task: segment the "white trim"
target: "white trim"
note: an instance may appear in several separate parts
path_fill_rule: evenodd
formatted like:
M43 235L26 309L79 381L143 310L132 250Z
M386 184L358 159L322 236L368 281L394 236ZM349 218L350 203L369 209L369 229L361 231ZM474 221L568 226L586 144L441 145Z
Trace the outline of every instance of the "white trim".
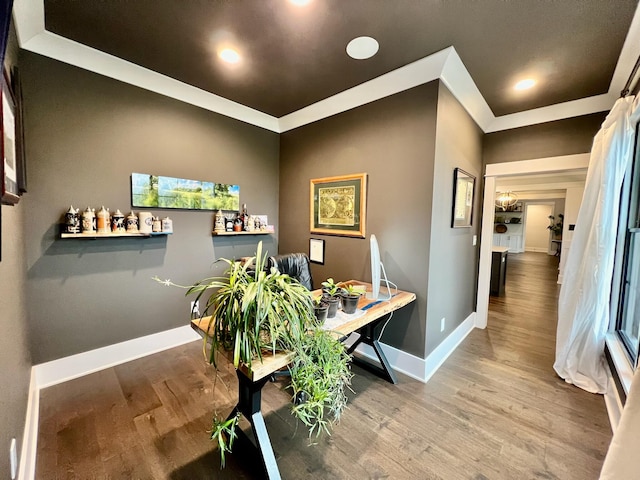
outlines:
M279 119L280 132L285 132L371 102L437 79L439 78L447 61L453 56L458 57L452 46L434 54L404 66L366 82L284 116Z
M490 164L486 166L485 176L502 176L519 175L531 173L546 173L561 172L578 169L587 169L589 164L590 153L585 153L581 154L576 154L550 157L519 161Z
M537 247L525 247L524 251L526 252L545 253L551 255L555 255L553 254L555 253L549 252L547 248Z
M608 333L605 338L605 342L608 348L617 373L626 396L628 395L633 377L634 373L633 367L630 362L620 341L615 333Z
M425 362L424 380L426 383L445 361L456 349L475 327L476 321L476 312L472 312L453 332L428 355Z
M26 418L20 457L19 480L33 480L35 476L38 433L39 411L39 397L41 389L86 375L191 342L202 338L189 326L183 326L177 328L142 337L37 365L32 367Z
M52 33L44 31L23 44L22 48L129 84L193 105L275 132L279 132L278 119L256 110L150 70Z
M393 369L419 381L426 383L446 360L456 349L459 345L475 327L475 312L473 312L424 359L408 353L386 344L381 343L382 349L390 364ZM377 357L370 346L361 344L356 350L356 352L379 364Z
M486 328L488 315L491 268L491 250L493 239L493 224L495 212L494 199L496 187L496 178L504 176L572 171L570 170L583 170L589 166L590 153L542 158L512 162L499 163L487 165L485 170L484 197L482 216L482 225L477 294L476 301L476 328ZM558 284L563 283L561 274L558 278Z
M453 46L448 47L429 56L285 116L278 118L202 90L89 47L53 34L45 30L44 0L15 0L13 13L19 44L21 48L58 60L233 118L279 133L287 131L439 78L447 86L485 133L493 132L609 110L615 101L640 52L640 5L636 10L617 63L608 92L594 96L498 117L494 116Z
M608 387L604 397L611 429L614 434L615 434L622 414L623 406L610 369L608 364L605 364L608 380Z
M618 97L616 94L607 93L599 95L580 99L530 110L502 116L495 118L485 130L485 134L514 128L543 123L610 110Z
M20 454L20 464L17 478L20 480L33 480L35 476L36 457L38 436L39 412L39 396L40 390L37 386L35 372L32 367L31 371L27 409L21 449Z
M494 176L486 176L484 184L482 219L479 266L476 305L476 327L483 329L487 327L489 301L491 269L493 238L495 210L495 199L496 181Z
M108 368L187 343L200 339L197 333L189 326L184 326L115 344L33 366L35 374L37 388L41 389Z

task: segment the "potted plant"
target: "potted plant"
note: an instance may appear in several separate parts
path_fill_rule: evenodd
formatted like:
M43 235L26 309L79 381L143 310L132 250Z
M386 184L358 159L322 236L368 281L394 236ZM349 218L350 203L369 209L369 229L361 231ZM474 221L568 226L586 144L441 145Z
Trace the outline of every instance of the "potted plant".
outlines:
M195 294L198 302L206 293L213 292L207 299L201 318L212 316L205 333L204 349L207 360L217 368L216 353L220 348L232 352L233 365L237 368L242 364L249 366L260 361L266 352L294 351L296 360L290 367L293 395L292 413L309 428L309 435L328 430L344 408L346 401L340 394L350 383L349 360L344 346L332 333L321 330L315 318L311 293L297 281L273 268L268 273L264 268L268 256L262 254L262 242L259 242L256 256L243 263L221 258L228 266L225 276L204 279L187 288L187 295ZM215 414L211 438L218 441L222 464L226 453L231 451L239 416L223 421ZM311 388L306 382L313 369L317 384ZM157 281L167 285L179 286L167 280L163 281L155 277ZM310 406L303 406L307 398L312 402Z
M563 229L563 223L564 215L559 213L558 218L559 218L557 222L555 220L555 216L550 215L548 217L550 221L550 225L546 228L553 233L556 238L560 239L562 235Z
M355 313L359 301L362 294L361 290L353 285L347 284L341 288L342 306L342 310L347 314L351 314Z
M341 288L334 282L333 278L329 278L325 281L321 283L322 287L323 295L325 300L329 305L328 313L327 314L327 318L333 318L336 314L341 300L340 296Z
M313 299L314 311L317 323L318 326L322 326L324 323L326 321L329 307L329 303L326 301L322 295L318 295Z
M349 366L349 356L341 343L336 341L330 332L320 329L316 329L304 338L291 367L291 385L294 401L293 412L309 429L309 435L319 435L324 431L329 434L332 423L338 420L347 403L345 390L350 387L351 379L353 375Z

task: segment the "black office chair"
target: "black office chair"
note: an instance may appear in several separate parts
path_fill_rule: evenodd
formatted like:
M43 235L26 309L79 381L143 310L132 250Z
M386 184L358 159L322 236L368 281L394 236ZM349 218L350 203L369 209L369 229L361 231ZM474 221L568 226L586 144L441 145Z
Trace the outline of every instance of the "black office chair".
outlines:
M279 272L286 274L295 279L309 290L313 290L313 284L310 267L310 261L308 257L305 253L291 253L287 254L279 255L269 257L268 262L268 268L276 267Z
M279 255L268 257L267 266L269 270L274 267L281 273L286 274L299 282L309 290L313 290L313 284L310 267L310 261L308 257L305 253L291 253L287 254ZM278 377L289 376L289 371L286 367L269 375L269 381L274 382Z

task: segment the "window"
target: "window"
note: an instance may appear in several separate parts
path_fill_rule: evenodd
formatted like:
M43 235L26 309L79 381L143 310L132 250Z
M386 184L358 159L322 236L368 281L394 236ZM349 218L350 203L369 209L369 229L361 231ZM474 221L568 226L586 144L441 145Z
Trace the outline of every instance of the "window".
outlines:
M637 129L636 133L635 152L633 161L629 163L622 190L615 263L614 268L614 282L612 290L612 320L615 320L615 329L626 350L632 365L635 367L638 362L640 339L640 152Z

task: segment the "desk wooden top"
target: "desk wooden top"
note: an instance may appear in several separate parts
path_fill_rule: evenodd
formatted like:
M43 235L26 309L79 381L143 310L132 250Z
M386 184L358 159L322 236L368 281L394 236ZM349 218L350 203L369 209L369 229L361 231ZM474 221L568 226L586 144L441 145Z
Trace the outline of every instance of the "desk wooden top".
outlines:
M341 336L349 334L370 323L414 301L417 297L414 293L392 290L392 297L388 300L372 300L363 295L358 304L358 308L351 321L345 313L346 320L334 329L337 335ZM295 356L295 352L279 352L275 354L268 352L263 354L262 362L256 359L250 368L242 363L239 368L250 380L257 381L288 365ZM211 316L192 320L191 325L200 335L206 338L209 325L211 321ZM346 283L365 286L368 293L372 290L371 284L352 280ZM232 362L232 353L220 349L219 353ZM386 289L381 288L381 295L387 294ZM312 292L319 295L320 290Z

